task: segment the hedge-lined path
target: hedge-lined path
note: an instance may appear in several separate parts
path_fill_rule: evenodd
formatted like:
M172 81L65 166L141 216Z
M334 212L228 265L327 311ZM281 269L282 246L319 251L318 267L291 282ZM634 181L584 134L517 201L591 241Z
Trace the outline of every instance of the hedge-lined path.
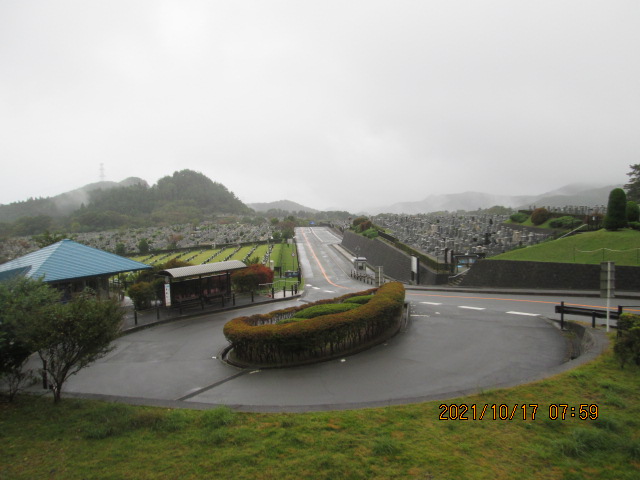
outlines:
M338 296L352 290L364 290L370 287L349 278L348 261L333 246L340 241L329 230L320 229L298 229L300 260L307 285L303 298L270 305L257 305L242 311L228 311L180 320L133 333L119 339L113 352L69 380L63 395L76 394L144 404L206 408L221 404L252 411L297 411L364 407L413 402L437 398L445 399L480 390L526 382L568 367L563 363L566 351L565 339L551 323L538 316L516 316L490 309L485 311L467 310L445 305L438 306L412 301L412 317L407 329L384 344L353 356L309 366L267 370L238 369L225 364L218 358L228 343L222 333L224 323L237 316L269 311L302 302Z

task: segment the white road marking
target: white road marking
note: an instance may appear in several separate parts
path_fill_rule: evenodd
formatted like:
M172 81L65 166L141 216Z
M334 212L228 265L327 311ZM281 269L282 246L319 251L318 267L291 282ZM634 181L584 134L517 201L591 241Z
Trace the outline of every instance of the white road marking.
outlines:
M421 304L432 305L442 305L442 303L432 302L420 302Z
M535 317L539 316L538 314L526 313L524 312L508 311L507 314L521 315L526 316L535 316Z
M430 315L420 314L411 314L411 317L430 317Z
M478 310L485 310L485 308L481 307L462 306L461 306L458 307L463 309Z

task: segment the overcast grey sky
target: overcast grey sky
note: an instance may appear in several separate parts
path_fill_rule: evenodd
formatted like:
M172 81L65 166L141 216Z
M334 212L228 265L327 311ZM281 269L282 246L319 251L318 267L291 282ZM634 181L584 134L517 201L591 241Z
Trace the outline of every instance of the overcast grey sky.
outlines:
M575 181L605 185L626 183L630 164L640 163L640 4L639 0L467 1L330 1L118 1L1 0L0 5L0 158L2 162L1 203L54 195L99 180L101 162L107 181L139 176L151 183L184 167L198 171L223 184L246 203L291 199L311 208L356 210L371 205L420 200L431 194L477 191L508 195L542 193Z

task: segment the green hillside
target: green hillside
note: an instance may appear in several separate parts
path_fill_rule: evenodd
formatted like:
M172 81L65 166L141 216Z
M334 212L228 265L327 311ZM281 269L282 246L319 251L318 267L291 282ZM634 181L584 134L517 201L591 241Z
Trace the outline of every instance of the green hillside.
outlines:
M253 212L222 184L213 181L201 173L185 169L159 179L156 185L149 187L144 180L128 179L118 184L102 182L52 198L32 199L7 205L0 205L0 236L24 236L40 234L46 231L87 232L124 228L196 223L213 218L220 214L244 215Z
M640 231L630 230L624 230L612 232L604 230L585 233L524 248L513 250L491 258L498 260L507 260L595 264L605 261L612 261L619 265L640 266Z

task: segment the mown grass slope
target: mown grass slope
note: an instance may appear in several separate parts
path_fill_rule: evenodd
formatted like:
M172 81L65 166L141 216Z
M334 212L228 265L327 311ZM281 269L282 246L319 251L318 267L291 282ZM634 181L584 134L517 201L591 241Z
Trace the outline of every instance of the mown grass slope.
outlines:
M296 414L260 414L238 413L224 406L205 411L142 407L66 398L57 406L48 398L20 397L16 404L0 404L0 478L15 479L51 478L70 479L176 479L228 478L239 479L453 479L640 479L640 369L634 365L622 370L609 352L591 363L537 383L444 401L374 409ZM460 412L460 408L448 408L452 404L467 406L466 419L440 420L441 413ZM578 419L581 405L589 406L590 419ZM568 405L564 420L561 408L552 405ZM488 406L481 421L479 417L484 405Z
M640 266L640 231L628 229L612 232L604 230L588 232L519 249L513 250L490 258L492 259L549 262L576 263L585 264L598 264L604 261L612 261L619 265Z

